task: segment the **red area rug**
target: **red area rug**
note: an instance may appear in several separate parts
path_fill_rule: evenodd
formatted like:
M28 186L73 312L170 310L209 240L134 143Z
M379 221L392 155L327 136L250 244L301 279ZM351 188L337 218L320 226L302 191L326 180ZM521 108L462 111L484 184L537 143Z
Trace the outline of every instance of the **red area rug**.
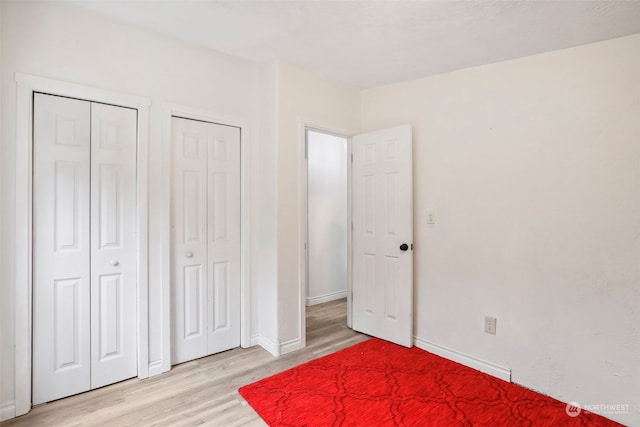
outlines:
M489 427L514 426L621 426L614 422L594 414L583 411L575 416L569 416L566 404L524 388L501 380L414 347L410 349L374 338L364 342L240 388L239 392L270 426L318 427L323 426L413 426L485 426Z

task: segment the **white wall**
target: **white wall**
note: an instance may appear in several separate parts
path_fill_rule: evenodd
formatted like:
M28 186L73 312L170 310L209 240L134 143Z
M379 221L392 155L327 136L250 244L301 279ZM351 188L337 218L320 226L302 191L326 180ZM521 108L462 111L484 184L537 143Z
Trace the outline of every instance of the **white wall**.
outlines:
M277 205L278 289L278 320L279 342L283 353L297 348L303 337L302 327L304 308L303 299L304 295L301 244L304 231L304 224L302 191L304 152L304 124L346 135L358 134L360 119L360 98L358 90L335 82L284 62L278 62L278 117Z
M512 369L512 381L562 400L585 404L618 403L631 405L629 415L607 415L629 425L640 425L640 80L640 34L594 44L456 72L366 91L362 95L362 131L407 123L414 125L415 287L415 334L419 340L431 342ZM497 316L497 336L483 333L483 315ZM436 226L426 226L426 210L435 211Z
M161 325L168 320L162 317L160 307L162 271L169 259L163 259L163 219L166 215L163 197L167 190L162 184L168 171L163 164L162 103L169 102L243 118L248 122L253 135L259 135L261 70L257 66L203 49L187 45L173 39L114 22L78 7L54 2L25 2L1 1L1 12L0 37L2 41L1 62L1 166L0 240L1 250L0 265L1 327L0 354L2 358L1 373L0 409L13 402L13 332L14 264L15 150L16 88L14 72L22 72L122 93L145 96L152 100L150 115L149 192L149 310L150 362L161 361ZM258 202L251 209L259 210Z
M314 305L346 297L348 280L347 263L347 222L348 217L347 188L347 138L311 130L307 134L308 177L307 181L308 215L308 267L306 305Z

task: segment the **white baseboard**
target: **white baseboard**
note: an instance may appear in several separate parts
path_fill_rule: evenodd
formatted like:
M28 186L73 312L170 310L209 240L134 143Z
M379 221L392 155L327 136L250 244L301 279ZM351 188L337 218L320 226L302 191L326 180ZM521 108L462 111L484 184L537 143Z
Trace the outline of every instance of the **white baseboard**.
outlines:
M149 377L150 377L161 374L165 372L167 372L171 369L170 365L170 363L168 367L164 365L162 360L158 360L149 363Z
M511 370L507 368L501 367L492 363L481 360L474 357L457 351L428 341L414 336L414 342L417 347L437 355L485 373L493 376L508 382L511 382Z
M302 342L300 338L294 338L296 339L289 340L285 342L280 344L280 355L283 355L300 349L303 348Z
M281 356L280 355L280 346L276 343L261 335L258 337L258 341L257 344L264 348L264 349L270 353L275 357Z
M14 418L16 417L15 403L14 401L10 401L0 405L0 422Z
M255 334L250 337L250 347L253 347L260 344L260 336L259 334Z
M346 298L347 296L347 292L346 290L340 291L322 295L313 297L306 297L305 302L306 300L306 306L310 306L327 302L339 299Z
M276 343L264 337L264 336L259 335L251 338L252 345L259 345L275 357L279 357L280 356L297 350L303 348L301 339L297 338L281 343Z

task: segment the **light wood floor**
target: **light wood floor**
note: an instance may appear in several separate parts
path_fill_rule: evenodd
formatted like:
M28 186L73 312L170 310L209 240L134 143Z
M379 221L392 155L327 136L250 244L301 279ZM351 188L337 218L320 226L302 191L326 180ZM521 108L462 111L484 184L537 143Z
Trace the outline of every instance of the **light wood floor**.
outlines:
M258 346L248 349L236 349L174 366L170 372L143 380L133 379L67 398L34 407L30 413L18 418L0 423L1 427L20 426L146 426L150 425L167 426L191 426L196 425L223 426L262 426L266 425L237 392L238 387L363 341L369 338L346 327L346 300L343 299L307 308L307 347L302 350L276 358Z

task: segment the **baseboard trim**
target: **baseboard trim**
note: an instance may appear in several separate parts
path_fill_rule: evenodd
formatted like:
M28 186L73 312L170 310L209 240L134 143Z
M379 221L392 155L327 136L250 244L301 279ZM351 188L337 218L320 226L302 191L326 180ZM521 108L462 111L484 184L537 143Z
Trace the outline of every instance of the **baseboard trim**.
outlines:
M302 342L300 338L294 338L296 339L289 340L285 342L280 344L280 355L283 355L300 349L303 348Z
M258 341L257 344L264 348L267 351L275 357L279 357L280 355L280 346L276 343L261 335L258 337Z
M250 337L250 347L253 347L260 344L260 338L259 334L255 334Z
M305 302L306 300L306 306L312 306L314 305L332 301L339 299L346 298L347 296L347 292L345 289L344 291L340 291L322 295L314 297L306 297Z
M0 422L11 419L16 417L16 414L15 401L10 401L0 405Z
M156 361L150 362L148 367L149 373L149 377L150 377L164 373L169 371L171 369L170 365L169 367L164 366L163 362L162 360L158 360Z
M414 336L414 342L417 347L437 355L456 362L498 378L511 383L511 370L494 364L457 351L428 341Z

